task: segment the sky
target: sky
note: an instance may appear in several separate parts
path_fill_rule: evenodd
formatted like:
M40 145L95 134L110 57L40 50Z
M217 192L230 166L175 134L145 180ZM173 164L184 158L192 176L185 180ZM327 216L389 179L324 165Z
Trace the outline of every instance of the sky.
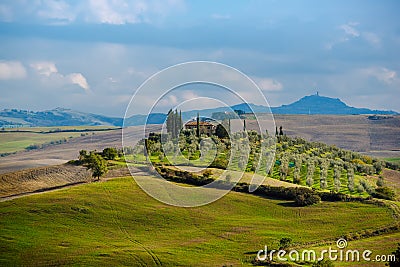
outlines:
M317 91L322 95L341 99L350 106L400 111L399 95L400 91L400 36L399 1L342 0L328 1L299 0L221 1L150 0L75 0L2 0L0 4L0 108L14 108L38 111L60 107L111 116L122 117L132 96L142 83L154 74L170 66L190 61L212 61L228 65L244 73L256 83L271 106L288 104ZM187 101L198 95L195 89L187 87L175 101ZM146 112L145 101L139 101L135 110L139 113ZM141 92L149 102L155 99L154 91ZM256 103L260 96L249 94L247 100Z

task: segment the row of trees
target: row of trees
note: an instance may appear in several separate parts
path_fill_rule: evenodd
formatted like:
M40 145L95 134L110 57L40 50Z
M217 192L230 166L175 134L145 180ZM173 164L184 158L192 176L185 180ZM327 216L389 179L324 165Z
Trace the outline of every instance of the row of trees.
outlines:
M171 108L168 113L166 121L167 131L169 133L171 133L172 138L177 138L183 126L182 115L181 111L178 112L177 110L173 111Z

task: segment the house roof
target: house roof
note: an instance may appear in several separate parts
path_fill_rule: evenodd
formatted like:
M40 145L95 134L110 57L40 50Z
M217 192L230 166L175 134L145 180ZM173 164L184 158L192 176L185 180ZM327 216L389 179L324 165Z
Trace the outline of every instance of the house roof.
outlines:
M213 123L200 121L199 124L201 126L214 126L214 124ZM197 126L197 121L190 121L186 123L185 126Z

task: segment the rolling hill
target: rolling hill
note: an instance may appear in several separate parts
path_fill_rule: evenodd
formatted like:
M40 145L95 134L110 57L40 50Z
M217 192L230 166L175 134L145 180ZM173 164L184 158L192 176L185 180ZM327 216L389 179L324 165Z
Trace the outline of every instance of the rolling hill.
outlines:
M275 107L271 108L273 114L299 114L340 115L353 115L370 114L391 115L398 114L397 112L389 110L373 110L366 108L357 108L349 106L342 101L338 98L332 98L324 96L320 96L318 93L314 95L305 96L297 101L288 105L283 105L279 107Z
M118 118L88 113L62 108L57 108L52 110L42 111L31 111L12 109L5 109L0 111L0 127L26 127L59 126L105 125L118 126L133 126L142 125L147 121L148 124L162 124L166 118L166 114L160 113L153 113L148 116L142 114L134 115L128 118L124 122L123 118ZM373 110L366 108L358 108L349 106L343 102L338 98L333 98L322 96L318 94L306 96L291 104L268 108L267 106L243 103L228 107L220 107L216 108L187 111L182 113L183 120L188 120L194 117L199 113L204 117L211 117L214 112L230 112L233 110L241 110L247 113L268 113L272 111L273 114L283 114L338 115L357 115L366 114L395 115L400 113L389 110Z
M55 108L55 109L44 111L37 111L39 112L13 109L7 109L0 111L0 127L10 127L14 126L27 127L35 127L58 126L82 126L80 125L91 126L102 125L119 126L123 123L121 118L115 118L94 114L81 112L63 108Z

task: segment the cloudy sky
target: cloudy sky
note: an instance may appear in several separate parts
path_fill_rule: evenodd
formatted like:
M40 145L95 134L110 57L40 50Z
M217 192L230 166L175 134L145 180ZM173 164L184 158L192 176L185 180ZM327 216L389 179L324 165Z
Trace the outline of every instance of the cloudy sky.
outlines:
M0 6L0 108L16 108L32 110L43 110L62 107L114 116L122 116L133 93L148 77L169 66L188 61L214 61L229 65L243 72L256 82L272 106L291 103L301 97L318 91L322 95L340 98L349 105L377 109L389 109L400 111L400 36L399 1L340 0L330 1L233 1L135 0L78 0L74 1L36 0L2 0ZM182 99L196 97L189 87L186 93L182 93ZM155 96L149 92L147 98L151 99ZM139 114L143 107L137 106Z

